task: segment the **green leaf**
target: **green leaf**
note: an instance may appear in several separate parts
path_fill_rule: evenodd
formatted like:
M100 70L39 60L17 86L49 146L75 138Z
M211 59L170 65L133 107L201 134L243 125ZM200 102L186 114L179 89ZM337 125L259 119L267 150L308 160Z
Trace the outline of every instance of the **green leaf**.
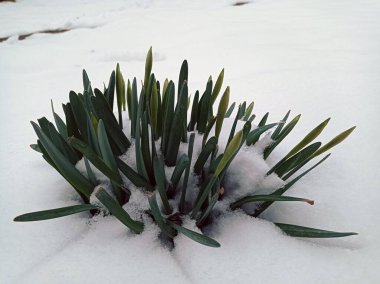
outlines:
M313 206L314 202L314 201L309 199L294 197L287 196L267 195L254 195L252 196L247 196L238 200L230 205L230 208L233 210L242 206L247 203L262 201L269 201L273 202L278 201L296 201L305 202Z
M216 175L212 175L204 188L201 188L200 192L199 192L197 200L191 214L191 218L193 218L194 219L201 208L203 203L204 203L212 189L214 185L218 180L218 176Z
M241 104L240 109L239 118L238 118L239 120L242 119L246 111L246 101L245 101Z
M239 107L233 123L230 133L228 141L229 142L227 143L228 145L234 136L238 120L241 118L244 113L244 109L240 104Z
M255 114L252 114L250 118L247 120L252 123L256 116Z
M176 189L182 175L184 171L188 166L190 161L189 160L188 156L185 154L183 154L179 159L176 165L170 180L172 189L174 190Z
M187 189L188 181L190 170L192 158L193 150L194 145L195 133L192 133L190 136L188 147L188 155L187 155L189 160L188 164L186 168L184 177L183 182L181 195L179 207L179 211L182 213L184 213L185 207L186 193Z
M162 96L164 100L166 93L169 82L170 81L166 78L163 85Z
M234 101L232 104L228 109L225 115L225 118L229 118L233 111L235 107L236 103Z
M222 158L215 171L215 175L218 176L223 170L227 164L228 164L240 147L242 140L243 136L243 132L241 129L233 138L227 146L227 147Z
M355 126L341 133L335 137L330 141L313 154L313 158L327 151L333 147L337 145L346 139L353 131L356 127L357 126Z
M60 151L73 165L75 165L79 159L74 151L67 143L57 131L52 123L49 123L48 128L51 140L51 141Z
M152 93L150 103L150 121L152 132L153 137L156 139L157 135L157 126L158 106L158 94L156 81L154 79L154 83L152 89Z
M143 187L147 189L148 190L153 190L154 188L144 177L139 174L120 159L121 158L116 157L116 161L120 170L135 186L139 187Z
M78 95L71 91L69 97L70 95L70 102L76 122L79 130L84 141L92 147L95 152L99 153L99 148L95 132L91 120L89 116L89 111L83 101Z
M147 92L149 79L151 74L152 67L153 61L152 48L151 46L147 54L145 66L144 86L146 92Z
M206 209L200 217L196 223L196 224L198 227L202 226L204 222L210 214L212 210L216 204L219 198L219 196L223 194L224 190L223 188L219 188L215 194L212 197L207 208Z
M199 91L196 91L195 95L194 96L191 113L190 120L188 127L188 131L194 131L195 124L197 123L198 108L199 104Z
M188 89L186 81L181 89L181 92L178 100L173 119L171 124L170 133L168 139L167 149L165 162L167 166L174 166L176 162L178 152L182 136L183 129L182 128L184 122L186 118L187 113L187 109Z
M41 143L48 154L50 158L54 163L62 175L73 185L76 190L82 194L87 198L89 198L91 194L93 189L93 185L84 177L80 173L75 167L54 145L42 131L38 125L33 122L31 122L32 125Z
M113 169L107 164L85 143L78 139L74 137L69 138L69 142L74 148L80 152L99 170L106 176L115 182L121 185L122 184L122 180L117 170Z
M156 196L155 192L153 192L148 194L148 199L152 214L158 226L159 226L163 233L172 238L174 238L176 233L173 229L173 228L169 226L164 218L161 214L159 207L157 203Z
M16 217L13 221L17 222L21 222L38 221L58 218L78 213L86 211L95 210L99 208L95 206L90 204L82 204L80 205L76 205L65 207L53 209L34 212L24 214Z
M183 227L171 222L170 225L171 226L180 233L184 234L184 235L193 240L201 244L211 247L220 247L220 245L218 242L211 238L199 233L193 231Z
M136 126L137 124L136 119L137 121L138 104L137 85L137 81L135 77L132 83L132 90L131 107L131 111L132 115L131 120L131 134L132 138L135 138Z
M120 69L119 63L117 63L116 72L116 93L118 110L119 120L119 125L122 130L123 128L122 113L123 99L125 95L124 93L125 89L125 83L121 72Z
M188 79L188 64L187 60L184 60L181 66L179 77L178 84L178 98L180 95L180 89L183 85L186 80L187 83Z
M328 118L312 130L295 146L286 156L288 158L290 157L302 149L307 145L312 142L315 138L319 136L319 135L323 130L326 126L330 120L330 118Z
M165 157L166 157L168 150L168 141L170 136L170 132L172 124L174 113L174 100L175 94L174 85L172 81L170 81L164 103L163 102L164 120L163 131L163 135L161 143L161 147L163 151Z
M211 99L211 104L213 105L215 102L221 89L223 83L224 75L224 68L223 68L218 77L213 90L212 92Z
M109 137L117 147L118 152L114 154L120 155L123 154L129 147L131 143L120 128L117 121L112 112L104 96L95 93L95 97L91 97L92 103L98 118L103 120L104 124L106 125L106 129Z
M121 187L122 181L113 153L110 146L104 126L103 120L99 120L98 127L98 136L100 151L103 159L106 165L118 176L117 180L118 182L117 184L113 183L112 186L114 190L114 192L120 204L124 203L126 197L126 193L123 191Z
M136 126L135 131L136 129L135 138L135 145L136 165L138 173L148 180L149 179L148 174L145 167L144 162L143 156L141 148L141 129L140 122L142 114L143 108L143 98L144 94L142 89L140 96L137 114L136 119Z
M40 147L39 148L38 144L30 144L30 147L37 152L42 153Z
M238 152L241 148L242 147L251 128L251 124L248 120L244 125L242 131L243 132L241 141L239 146L235 152L229 160L219 176L220 180L223 182L224 177L229 167L233 160L236 156ZM221 159L219 160L222 160L224 155L223 155Z
M286 122L289 116L291 111L289 110L285 115L283 119L278 123L278 126L272 134L271 138L273 139L271 140L275 140L279 137L278 136L282 130L282 129Z
M82 73L83 77L83 83L84 91L85 91L92 95L93 94L91 86L91 83L88 76L86 71L85 70L84 68Z
M261 135L266 131L277 125L277 123L273 123L271 124L265 125L258 127L250 132L247 137L246 142L246 143L248 146L253 145L259 140Z
M154 156L153 161L154 173L157 185L156 186L161 198L164 208L166 214L170 214L172 211L172 209L168 201L168 199L166 193L166 181L165 174L164 165L161 159L157 158L157 156Z
M155 183L153 171L152 160L150 150L148 127L148 115L146 111L145 111L141 119L141 134L140 138L141 146L141 151L145 168L149 178L151 184Z
M215 118L214 116L210 118L207 124L206 129L203 136L202 142L202 146L205 145L206 142L208 138L208 136L212 129L216 121L216 116Z
M344 237L353 235L357 235L357 233L353 232L339 232L329 231L318 229L306 227L295 225L280 223L273 223L288 235L294 237L315 238L333 238Z
M142 232L144 228L144 224L141 222L133 220L130 216L103 188L100 188L95 194L95 195L102 204L108 209L110 213L114 216L122 223L126 226L133 231L138 234Z
M76 124L81 134L88 144L89 144L88 138L86 137L87 131L87 115L85 107L83 103L75 92L71 91L69 95L71 108L76 122Z
M271 195L274 195L279 196L283 194L290 188L298 181L307 174L315 168L326 160L330 155L331 154L327 155L317 163L313 166L292 180L286 184L282 187L273 192ZM271 201L267 201L263 203L262 203L259 208L254 211L253 217L257 217L269 207L273 202Z
M109 81L108 86L104 95L106 99L111 110L112 112L113 110L114 94L116 77L115 72L116 71L112 71Z
M305 161L322 145L319 141L308 146L296 154L287 159L286 158L286 157L283 159L272 168L267 174L268 175L274 172L280 177L284 176L283 175L304 162Z
M223 122L228 106L229 103L230 89L231 88L227 87L222 97L218 107L218 110L216 118L215 135L218 139L222 128Z
M80 139L81 139L81 136L79 132L78 127L76 124L75 118L73 113L72 108L70 103L65 104L67 105L62 104L66 119L66 122L68 137L74 136Z
M270 154L280 143L293 129L298 122L301 116L299 113L293 120L287 124L281 132L282 133L279 133L275 141L269 146L265 149L264 154L264 159L267 159Z
M59 132L64 139L68 139L67 128L65 124L61 118L55 112L54 115L54 119Z
M55 123L58 130L58 131L63 138L64 139L66 140L68 138L67 129L67 128L64 122L59 115L55 113L53 105L53 102L51 101L52 108L52 112L54 117Z
M243 121L247 121L250 117L253 110L254 104L254 102L251 102L249 106L248 106L244 115L242 119Z
M132 121L132 89L131 84L129 79L128 78L127 85L127 103L129 119Z
M206 89L199 103L198 108L198 116L197 129L199 133L204 133L206 129L207 122L210 114L212 105L211 104L212 81L210 79L207 84Z
M96 184L97 183L96 178L87 159L84 156L84 161L86 169L87 175L89 179L92 183L92 184Z
M267 112L260 121L258 125L258 127L261 127L265 125L269 116L269 112Z
M50 122L49 121L46 117L43 117L37 120L39 125L40 125L40 127L44 134L51 140L50 132L49 130L49 126Z
M194 165L194 173L198 175L200 175L202 172L203 168L209 157L214 150L217 144L217 139L214 135L213 137L211 137L202 149L202 150L197 159Z

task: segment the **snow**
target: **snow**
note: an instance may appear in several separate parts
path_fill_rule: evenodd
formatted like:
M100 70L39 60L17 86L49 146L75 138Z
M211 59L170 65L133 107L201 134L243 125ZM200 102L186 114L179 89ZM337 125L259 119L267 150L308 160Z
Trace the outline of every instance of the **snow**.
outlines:
M379 119L379 82L380 2L375 0L319 0L257 0L242 6L230 6L234 1L186 1L173 0L121 1L52 1L31 0L0 4L0 37L12 37L0 43L0 128L1 132L0 171L1 202L0 283L147 283L163 281L170 283L378 283L380 279L379 216L379 133L376 123ZM230 101L255 101L254 113L260 118L269 110L269 122L278 122L290 107L292 116L302 112L302 118L294 131L271 156L269 162L272 166L311 129L329 116L333 117L320 139L324 142L353 125L358 126L349 139L334 149L331 158L293 187L288 194L307 197L316 201L314 206L284 202L275 204L262 215L265 220L250 218L238 212L224 216L211 228L209 234L223 245L217 249L202 246L183 236L175 238L176 249L163 248L157 238L158 230L154 224L148 224L141 235L134 235L114 218L98 216L92 219L85 213L54 220L24 224L12 222L13 218L21 213L81 203L74 190L28 146L37 139L28 121L47 115L50 120L50 98L54 101L56 110L61 114L60 104L67 101L69 91L82 89L81 70L85 67L94 86L101 87L119 61L125 78L143 78L145 53L151 45L154 50L153 72L163 81L167 77L176 80L183 58L189 61L189 90L203 89L210 73L214 78L225 68L224 82L231 87ZM322 240L295 239L285 235L268 221L290 223L341 231L357 231L359 235L342 239ZM22 41L17 40L17 35L57 28L72 28L68 32L56 34L35 34ZM254 177L254 169L263 169L264 165L252 165L252 172L245 182ZM134 202L141 202L145 196L133 194ZM242 157L241 163L250 163Z

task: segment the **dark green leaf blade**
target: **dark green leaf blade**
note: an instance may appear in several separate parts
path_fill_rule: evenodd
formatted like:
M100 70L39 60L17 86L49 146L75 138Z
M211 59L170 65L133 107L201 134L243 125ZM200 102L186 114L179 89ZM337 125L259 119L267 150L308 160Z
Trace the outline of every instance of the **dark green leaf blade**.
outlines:
M172 238L174 238L175 234L175 232L172 227L169 226L164 218L161 213L159 207L157 203L156 196L155 192L152 192L148 194L148 199L152 214L157 224L163 232L167 235Z
M83 154L90 162L106 176L112 180L118 183L121 183L121 180L119 174L113 169L106 164L88 145L82 141L72 136L69 140L70 145L71 145L77 150Z
M129 228L133 231L138 234L142 232L144 228L144 224L142 222L133 220L129 215L103 188L100 188L95 194L95 195L104 206L108 209L111 214L115 216L118 220Z
M116 162L120 170L135 186L139 187L143 187L149 190L153 190L154 188L144 177L139 174L133 169L120 159L121 158L116 157Z
M182 87L179 98L176 107L170 129L170 134L168 138L168 142L167 147L171 151L167 150L165 162L167 166L174 166L176 162L178 151L180 144L183 132L182 126L186 119L187 112L188 90L187 84L185 81Z
M93 189L93 185L84 177L80 173L75 167L75 166L70 163L65 156L63 156L60 152L42 131L38 125L33 122L31 122L34 129L41 143L61 174L65 176L75 188L77 190L87 198L89 198L91 194Z
M296 225L280 223L275 223L276 227L277 226L288 235L294 237L315 238L333 238L344 237L348 236L357 235L357 233L353 232L337 232L318 229L300 226Z
M272 201L270 202L279 201L296 201L305 202L313 206L314 202L314 201L309 199L294 197L289 196L273 195L255 195L251 196L247 196L238 200L230 205L230 208L233 210L242 206L247 203L253 202L264 201Z
M92 210L97 209L99 208L95 206L90 204L83 204L79 205L76 205L65 207L40 211L33 212L20 215L15 218L14 219L15 222L21 222L38 221L58 218L78 213Z
M218 242L211 238L202 234L198 233L178 225L174 223L170 223L170 227L171 226L180 233L184 234L184 235L193 240L201 244L211 247L220 247L220 245Z

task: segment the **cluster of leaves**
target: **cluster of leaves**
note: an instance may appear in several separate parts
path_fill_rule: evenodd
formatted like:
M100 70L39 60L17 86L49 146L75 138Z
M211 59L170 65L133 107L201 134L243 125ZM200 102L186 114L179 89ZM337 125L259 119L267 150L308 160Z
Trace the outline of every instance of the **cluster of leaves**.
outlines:
M61 119L52 106L55 125L43 117L32 125L38 137L37 143L30 146L41 154L43 158L67 180L83 199L84 204L30 213L16 217L14 221L34 221L55 218L86 211L96 214L100 211L99 205L90 204L90 195L94 195L109 212L135 233L141 233L145 227L142 222L134 219L121 207L129 201L132 192L123 184L122 174L137 187L146 193L151 208L147 213L156 223L166 237L172 238L181 233L198 242L209 246L218 247L219 243L207 236L182 227L182 218L189 215L200 229L212 219L211 214L217 202L223 198L225 179L230 164L243 145L253 146L267 130L272 129L272 142L263 152L265 160L293 129L300 119L300 114L287 123L290 112L278 123L267 123L269 113L265 114L256 127L252 127L254 104L243 103L238 106L224 153L219 153L218 142L224 119L232 116L236 103L229 104L230 90L228 86L222 93L224 69L219 75L214 85L211 76L203 93L195 92L191 106L188 88L188 65L186 59L182 64L176 89L173 81L165 80L162 87L152 72L152 49L147 55L143 85L139 93L136 78L125 82L119 66L111 74L108 85L104 90L92 89L87 73L83 70L83 94L70 91L68 104L63 104L65 121ZM313 204L312 200L283 195L286 191L304 176L328 158L329 153L305 171L293 177L304 166L342 141L353 131L354 127L343 132L324 145L319 142L313 142L329 122L329 118L316 127L266 174L274 173L287 182L284 186L267 195L248 195L230 204L230 209L235 210L248 203L256 202L257 208L252 216L257 217L276 201L298 201ZM287 224L274 223L288 235L300 237L341 237L355 234L350 232L333 232ZM89 163L110 179L113 195L101 187ZM134 144L136 167L132 168L119 157L129 149L132 140ZM190 201L186 198L190 173L198 176L198 187L188 190L197 190L195 199ZM195 132L203 136L201 152L197 157L193 157ZM127 138L123 130L123 112L127 109L129 117L131 137ZM83 157L88 175L82 175L74 165ZM166 178L165 167L175 167L170 179ZM187 146L187 154L178 155L181 143ZM113 109L115 92L118 118L114 116ZM239 120L245 121L244 127L237 132L237 124ZM221 94L216 114L212 108Z

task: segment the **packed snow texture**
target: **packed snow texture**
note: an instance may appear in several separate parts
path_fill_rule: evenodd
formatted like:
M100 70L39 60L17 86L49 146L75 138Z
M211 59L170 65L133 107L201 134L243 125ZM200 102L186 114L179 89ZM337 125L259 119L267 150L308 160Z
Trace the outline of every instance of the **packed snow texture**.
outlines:
M171 283L378 283L380 279L380 231L378 219L380 215L378 170L380 166L379 132L376 125L379 120L380 58L380 2L376 0L355 1L351 0L256 0L242 6L232 6L234 1L198 0L192 1L166 0L126 1L52 1L31 0L0 3L0 38L10 38L0 43L0 113L1 147L0 182L1 190L0 283L148 283L164 281ZM221 69L225 67L225 83L231 86L231 99L235 101L255 101L254 111L260 118L269 110L271 123L280 120L290 107L293 114L302 113L302 117L294 132L274 152L268 162L273 165L312 128L329 116L333 117L320 139L324 142L354 124L358 127L350 138L333 150L331 158L291 189L289 195L310 197L317 203L313 206L283 202L276 204L263 214L263 219L253 219L238 212L224 216L207 232L223 245L217 249L205 247L183 236L175 238L175 249L170 251L157 240L158 228L152 224L140 235L136 236L114 218L98 216L91 219L84 213L49 221L20 224L12 221L15 216L27 212L80 203L73 189L37 154L27 146L37 139L29 122L45 115L51 120L49 99L54 101L56 110L67 99L69 90L81 90L81 69L87 70L94 86L101 87L116 64L120 63L125 77L143 78L145 53L151 45L154 50L154 73L162 80L167 77L176 81L182 59L189 60L189 90L204 89L209 74L215 78ZM357 231L359 235L342 239L320 240L295 239L285 235L269 221L290 223L341 231ZM19 35L57 28L73 29L61 34L35 34L22 41L17 40ZM264 165L257 165L247 170L245 184L250 181ZM246 165L255 153L248 153L237 162ZM141 202L145 197L136 193L130 203ZM190 228L194 225L190 222L184 224Z

